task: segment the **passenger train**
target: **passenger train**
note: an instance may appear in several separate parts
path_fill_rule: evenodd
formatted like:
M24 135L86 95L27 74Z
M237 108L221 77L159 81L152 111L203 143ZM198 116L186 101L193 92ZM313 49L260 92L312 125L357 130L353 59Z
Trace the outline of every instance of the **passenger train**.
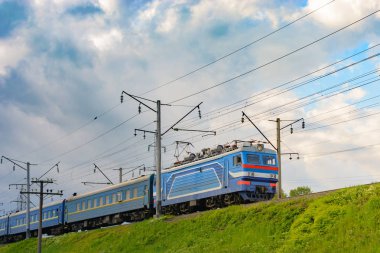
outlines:
M220 145L213 149L204 149L199 153L190 155L182 161L176 163L171 167L163 170L161 179L162 213L167 214L182 214L198 210L210 209L235 204L271 199L275 195L278 176L277 156L275 151L264 147L264 144L256 144L252 142L240 142L235 141L234 145ZM155 213L156 200L155 174L143 176L95 191L70 197L64 200L44 205L42 212L43 233L51 235L57 235L65 232L92 229L104 226L119 224L125 221L138 221L150 217ZM0 217L0 241L6 242L19 240L25 238L26 226L26 211L22 211ZM37 236L39 208L33 208L30 212L30 228L32 236Z

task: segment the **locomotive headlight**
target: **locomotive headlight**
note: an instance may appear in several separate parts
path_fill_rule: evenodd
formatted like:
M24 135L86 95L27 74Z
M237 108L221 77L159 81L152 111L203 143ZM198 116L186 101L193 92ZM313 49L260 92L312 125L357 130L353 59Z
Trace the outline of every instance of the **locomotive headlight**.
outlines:
M263 144L257 144L257 150L261 152L262 150L263 152L264 146Z

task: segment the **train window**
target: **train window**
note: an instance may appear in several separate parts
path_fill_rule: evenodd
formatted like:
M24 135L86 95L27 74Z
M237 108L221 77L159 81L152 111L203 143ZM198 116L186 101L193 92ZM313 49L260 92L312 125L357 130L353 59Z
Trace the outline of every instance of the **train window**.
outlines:
M144 195L147 195L148 193L148 187L146 184L144 187Z
M130 198L130 190L127 190L126 193L126 200L129 200Z
M133 198L136 198L138 195L138 189L136 188L134 188L133 193Z
M99 200L99 206L102 206L103 204L103 197L100 197Z
M54 209L52 212L52 217L55 217L56 215L56 211Z
M108 195L106 197L106 204L111 204L110 201L110 199Z
M241 165L242 162L241 155L237 155L233 157L233 165L236 166Z
M85 202L86 201L82 201L82 210L85 210L86 209Z
M23 224L27 223L26 222L26 218L23 218Z
M274 156L263 156L263 163L266 165L276 165L276 161Z
M259 155L253 154L247 154L247 163L252 164L260 164L260 159Z
M88 200L87 203L87 208L90 209L91 207L91 200Z
M97 207L97 199L94 199L93 202L93 207Z
M117 194L117 201L120 201L118 202L122 201L122 193L120 190Z
M112 202L115 203L116 203L116 194L112 194Z

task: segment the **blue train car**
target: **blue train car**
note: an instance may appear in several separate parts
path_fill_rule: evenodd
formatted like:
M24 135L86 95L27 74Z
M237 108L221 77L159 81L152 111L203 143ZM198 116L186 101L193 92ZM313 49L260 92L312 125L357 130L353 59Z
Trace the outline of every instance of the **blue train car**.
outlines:
M5 237L8 233L8 223L9 217L7 216L3 216L1 217L0 218L0 241L5 241Z
M268 199L272 198L276 191L276 184L278 180L278 172L276 152L272 150L264 148L263 144L253 145L249 142L240 147L235 146L229 147L218 146L215 150L205 149L202 154L193 154L187 159L188 163L179 166L166 169L162 173L162 205L165 213L183 213L188 211L193 206L198 206L202 205L208 208L212 208L216 206L227 205L238 202L244 202Z
M63 224L63 213L65 201L59 201L44 205L42 211L42 222L43 232L49 234L58 234ZM14 213L9 216L9 229L8 234L12 236L19 235L23 238L26 232L26 211L22 211L20 212ZM33 236L37 236L38 225L39 221L39 208L32 208L30 212L30 231Z
M117 224L126 221L143 219L147 214L152 212L153 204L153 195L152 186L154 177L152 176L144 176L136 179L111 186L100 190L76 196L72 196L66 200L65 221L69 230L73 231L81 229L90 229L105 225Z

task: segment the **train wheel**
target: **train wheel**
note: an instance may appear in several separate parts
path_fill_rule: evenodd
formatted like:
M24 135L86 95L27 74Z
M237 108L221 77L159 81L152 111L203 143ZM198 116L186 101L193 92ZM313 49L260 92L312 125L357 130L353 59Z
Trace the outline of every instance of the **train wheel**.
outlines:
M188 213L190 209L189 210L189 206L188 202L184 202L186 203L181 203L179 207L180 212L183 214Z
M228 194L224 195L223 201L224 205L228 206L229 205L233 204L234 202L234 198L233 194Z
M216 199L213 197L209 197L211 198L207 198L205 202L205 204L206 208L211 209L215 207L216 205Z

